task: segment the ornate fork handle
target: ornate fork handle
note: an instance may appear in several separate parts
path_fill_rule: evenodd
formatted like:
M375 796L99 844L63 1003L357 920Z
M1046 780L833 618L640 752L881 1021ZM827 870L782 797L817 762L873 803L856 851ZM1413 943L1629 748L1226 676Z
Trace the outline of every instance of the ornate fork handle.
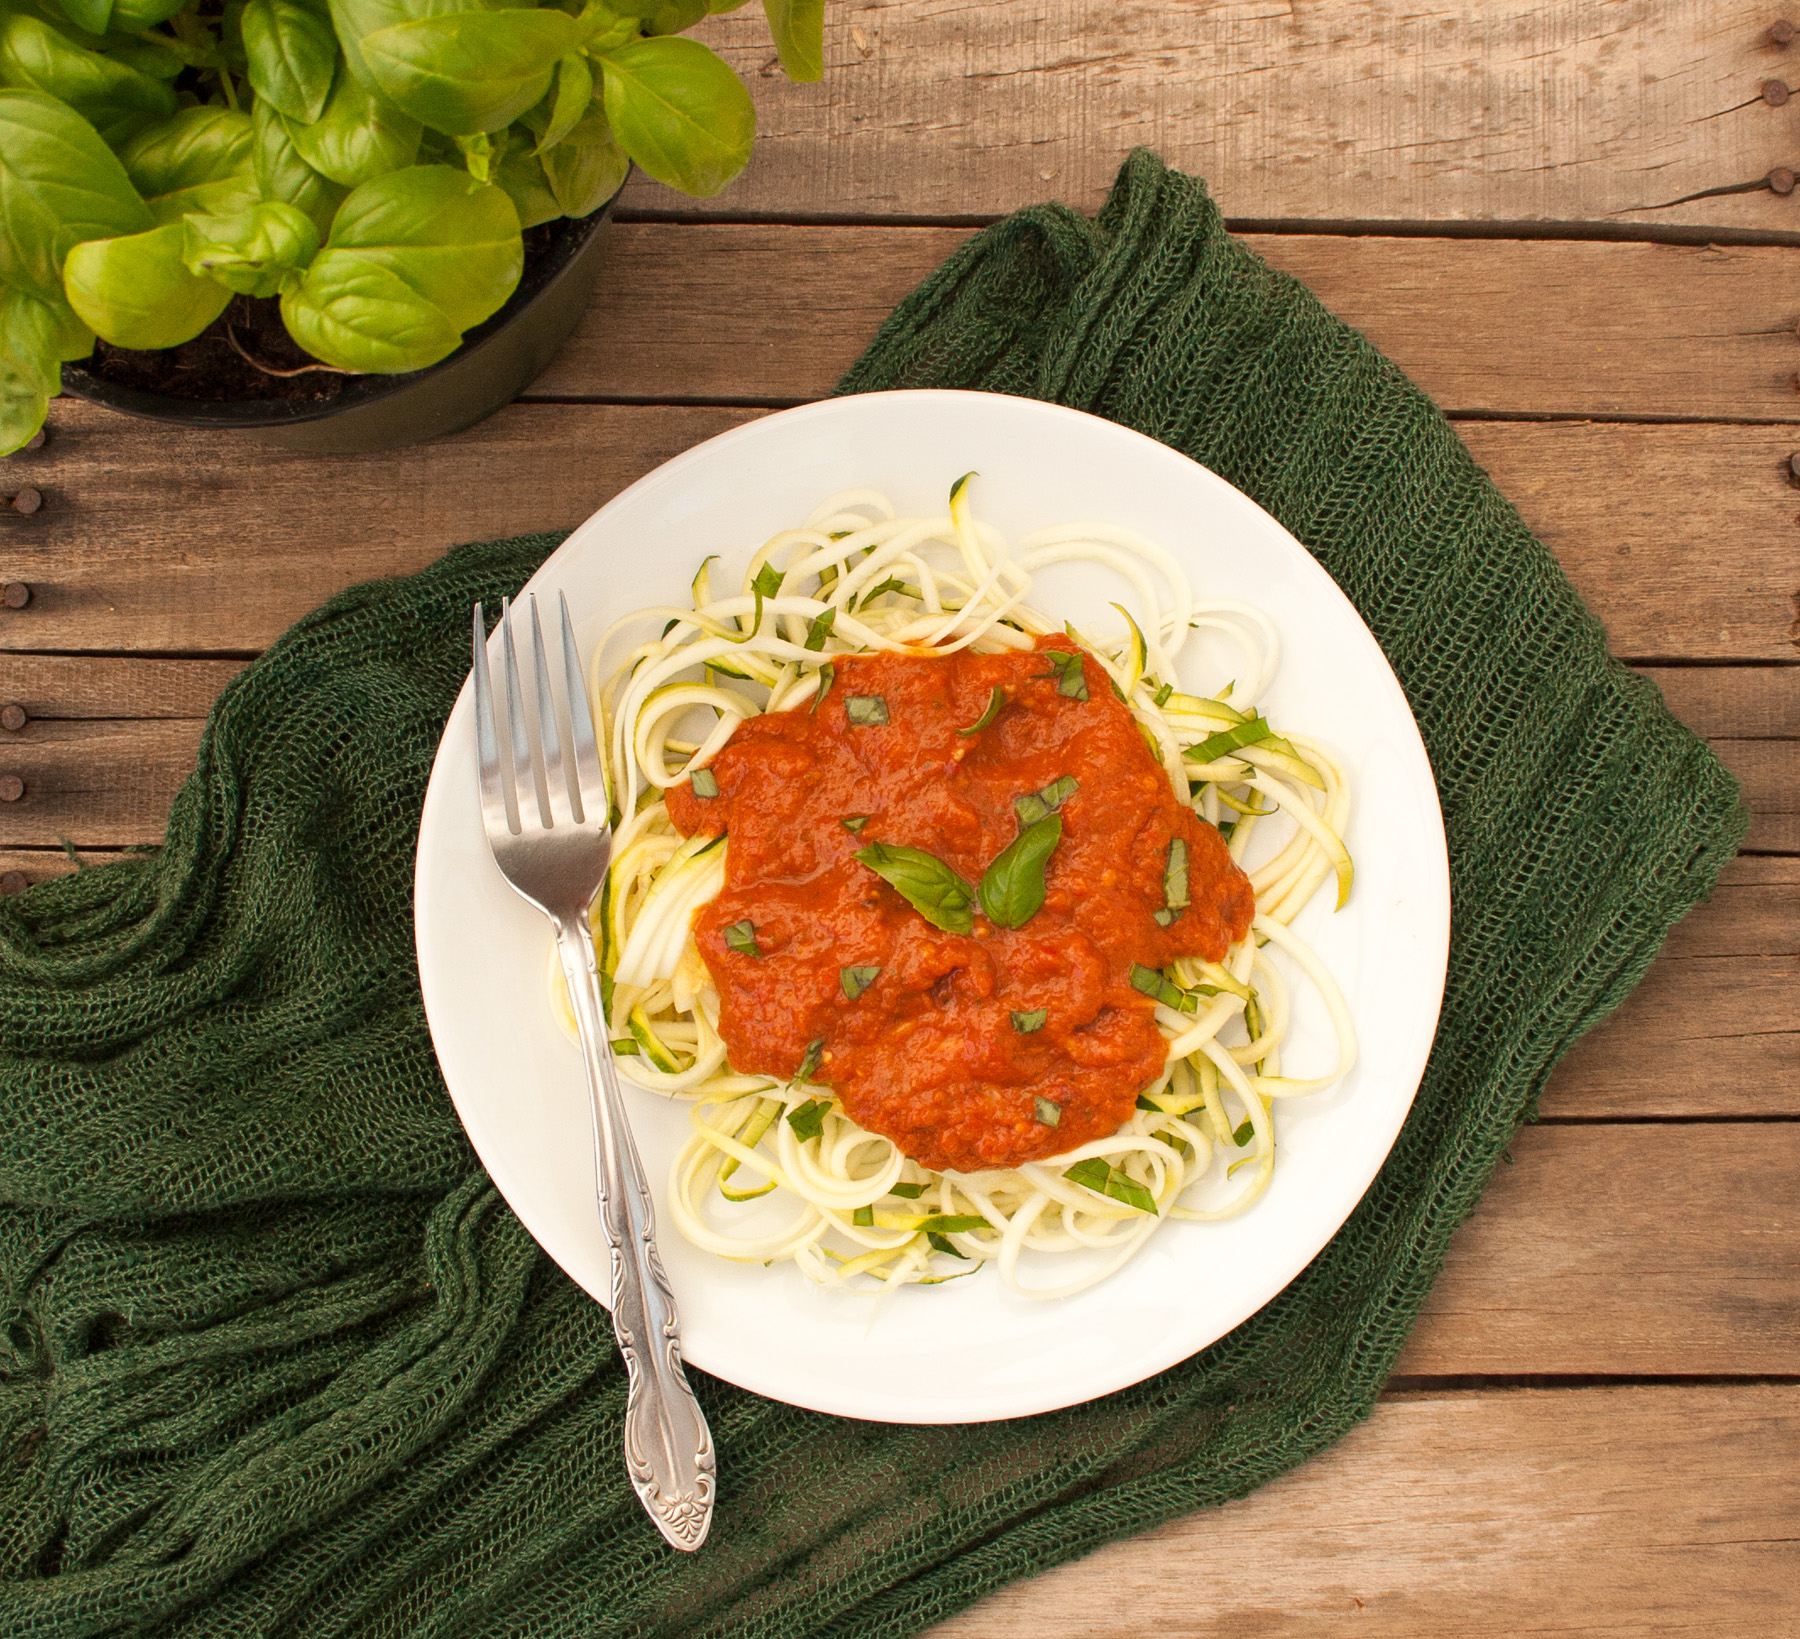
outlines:
M557 941L583 1050L592 1104L600 1219L611 1254L613 1325L629 1378L624 1437L628 1473L639 1498L670 1544L685 1551L699 1548L709 1532L715 1488L715 1456L709 1428L686 1377L680 1355L676 1304L654 1243L654 1212L647 1179L625 1118L602 1007L595 950L585 915L556 921Z

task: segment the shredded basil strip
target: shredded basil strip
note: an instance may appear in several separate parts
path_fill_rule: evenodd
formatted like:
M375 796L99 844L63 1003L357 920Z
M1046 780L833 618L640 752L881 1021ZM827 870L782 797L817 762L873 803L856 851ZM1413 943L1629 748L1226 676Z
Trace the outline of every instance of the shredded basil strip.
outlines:
M846 703L846 717L850 723L861 726L879 726L889 724L888 708L884 697L879 695L849 696Z
M905 582L896 577L891 576L863 592L856 604L862 610L866 611L874 599L886 593L893 592L921 601L921 595Z
M1162 1004L1179 1011L1191 1013L1197 1011L1198 1001L1196 993L1185 990L1164 974L1141 964L1133 963L1129 977L1132 987Z
M854 857L890 884L928 922L947 931L966 934L972 930L972 906L976 898L976 889L944 862L922 850L876 842L858 851Z
M1233 820L1221 821L1216 827L1222 838L1229 842L1236 828L1237 821Z
M1116 1166L1110 1165L1101 1157L1090 1157L1067 1169L1063 1175L1066 1179L1142 1212L1157 1216L1157 1208L1154 1198L1147 1189L1129 1178Z
M814 1099L787 1112L786 1119L798 1138L803 1142L817 1138L822 1134L824 1118L830 1109L830 1101Z
M1047 1021L1047 1009L1040 1008L1026 1011L1011 1011L1011 1021L1014 1028L1020 1034L1037 1033Z
M808 1045L793 1079L796 1084L810 1081L819 1068L824 1044L824 1038L815 1038Z
M928 1244L935 1250L949 1255L964 1261L968 1261L968 1255L961 1252L947 1239L943 1235L933 1232L927 1232Z
M977 1215L939 1215L928 1216L918 1225L915 1232L921 1231L942 1234L971 1232L975 1230L991 1228L987 1218Z
M1178 915L1178 912L1164 907L1154 911L1153 916L1158 925L1166 928L1171 925Z
M765 562L752 582L752 591L761 593L763 597L775 597L779 592L785 576L771 564Z
M825 663L817 670L820 682L809 710L809 714L815 713L833 685L835 678L835 667L829 663Z
M832 606L813 619L809 626L803 646L807 651L822 651L827 638L831 633L835 622L836 608Z
M983 912L997 925L1018 929L1043 906L1046 891L1045 874L1047 863L1062 834L1063 825L1061 815L1052 813L1023 829L1016 839L994 859L983 876L978 893Z
M961 735L973 735L989 725L996 719L1006 700L1006 693L1003 686L994 685L987 706L977 720L968 726L956 731Z
M1178 911L1189 906L1188 848L1185 839L1177 837L1170 841L1165 872L1165 904L1169 909Z
M1079 789L1078 782L1071 776L1063 775L1038 792L1017 798L1014 802L1015 814L1021 826L1028 826L1059 810Z
M610 1043L613 1053L617 1056L629 1056L638 1055L642 1052L640 1046L634 1038L614 1039Z
M1258 715L1214 734L1186 750L1183 754L1186 760L1202 763L1210 763L1242 747L1267 739L1271 732L1267 719Z
M840 971L840 981L843 992L849 1000L857 1000L869 987L881 971L880 965L844 967Z
M925 1183L897 1183L891 1187L889 1193L896 1197L904 1199L916 1199L923 1195L929 1186Z
M1035 1098L1035 1110L1036 1120L1041 1124L1052 1127L1059 1125L1062 1112L1061 1107L1052 1101L1041 1096Z
M949 494L949 500L951 505L955 504L969 480L979 474L973 470L964 474L955 481L951 487Z
M1080 655L1054 650L1045 650L1042 656L1052 664L1052 671L1037 675L1044 678L1058 678L1058 691L1062 696L1082 701L1090 699Z
M1254 1122L1247 1118L1232 1134L1234 1144L1238 1147L1245 1147L1254 1136Z
M715 775L709 767L693 771L690 782L695 796L708 799L715 798L719 795L719 789Z
M1164 683L1157 690L1154 696L1154 703L1160 710L1172 696L1175 688L1169 683Z
M754 925L748 918L723 929L723 936L728 949L738 953L760 958L762 953L756 941Z
M860 834L873 816L867 815L851 815L843 818L840 823L853 834Z
M853 1225L860 1227L873 1227L874 1223L873 1206L864 1206L855 1209L853 1213Z

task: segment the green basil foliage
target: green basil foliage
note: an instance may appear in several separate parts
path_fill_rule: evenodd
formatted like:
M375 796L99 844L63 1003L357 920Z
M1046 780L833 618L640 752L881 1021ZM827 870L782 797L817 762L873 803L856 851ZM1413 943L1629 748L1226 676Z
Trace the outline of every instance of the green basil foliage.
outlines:
M1067 1169L1063 1175L1068 1180L1149 1215L1158 1215L1155 1200L1148 1190L1128 1177L1116 1166L1099 1157L1090 1157Z
M1010 928L1020 927L1042 908L1046 892L1045 874L1047 863L1063 832L1062 815L1052 813L1024 828L1011 844L996 857L983 875L978 894L982 910L993 923Z
M875 842L857 851L854 857L888 882L931 924L950 932L966 934L972 931L976 889L951 867L924 850Z
M723 58L681 33L732 0L227 0L0 0L0 455L22 446L39 428L65 361L87 356L97 336L131 349L173 346L205 330L234 295L281 299L283 319L301 348L340 370L391 374L440 361L514 292L523 266L522 231L559 217L588 217L618 193L633 162L653 178L697 197L718 194L747 164L756 122L748 91ZM778 58L794 79L821 77L824 0L764 0ZM811 631L822 649L829 621Z

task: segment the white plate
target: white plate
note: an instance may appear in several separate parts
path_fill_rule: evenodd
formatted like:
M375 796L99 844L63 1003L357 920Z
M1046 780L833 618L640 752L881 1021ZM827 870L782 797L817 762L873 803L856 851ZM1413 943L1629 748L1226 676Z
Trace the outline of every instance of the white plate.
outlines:
M774 415L702 443L634 484L577 529L528 584L538 594L565 592L584 651L616 616L650 604L686 604L690 579L705 554L722 553L728 580L759 544L841 488L875 486L907 513L941 512L952 479L973 468L976 513L1008 533L1086 518L1127 525L1157 539L1185 565L1198 594L1255 602L1277 622L1285 654L1265 708L1278 725L1331 743L1348 769L1357 801L1348 838L1358 871L1351 905L1333 916L1328 885L1296 922L1341 982L1361 1035L1361 1061L1336 1090L1277 1108L1278 1165L1265 1198L1234 1221L1170 1224L1116 1277L1053 1304L1014 1297L989 1271L940 1287L903 1289L877 1313L869 1299L814 1288L793 1268L735 1264L693 1249L672 1229L663 1199L670 1162L687 1133L688 1107L626 1086L631 1117L658 1200L662 1253L681 1308L684 1355L697 1367L763 1395L824 1412L877 1420L932 1423L997 1419L1066 1407L1133 1383L1209 1345L1269 1301L1315 1257L1364 1194L1399 1131L1426 1063L1443 988L1449 933L1448 867L1434 780L1406 700L1372 636L1333 581L1280 525L1220 477L1155 441L1092 416L1031 400L978 393L905 392L834 399ZM547 924L503 882L481 833L467 685L448 721L424 806L416 875L417 946L427 1017L449 1090L476 1151L511 1207L549 1254L596 1299L608 1298L608 1259L597 1221L583 1068L550 1012L545 989ZM1095 585L1043 577L1033 603L1100 629ZM1287 1073L1325 1061L1328 1033L1316 1013L1300 1016ZM1198 665L1183 664L1188 686L1222 683Z

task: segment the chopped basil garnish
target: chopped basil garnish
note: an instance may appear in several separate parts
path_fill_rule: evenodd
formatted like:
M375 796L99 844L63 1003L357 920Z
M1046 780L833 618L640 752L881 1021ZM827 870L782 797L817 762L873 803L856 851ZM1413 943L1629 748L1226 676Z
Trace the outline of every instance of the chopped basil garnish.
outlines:
M1044 678L1058 678L1058 692L1063 696L1082 701L1090 699L1080 655L1054 650L1043 651L1043 657L1051 663L1052 671L1037 675Z
M691 785L696 797L711 799L718 797L719 789L715 775L710 768L703 768L694 771L691 777Z
M972 735L991 724L998 715L1005 702L1006 694L1003 686L994 685L988 703L981 715L974 723L957 731L960 735Z
M810 651L821 651L834 626L836 611L835 607L827 609L810 622L803 647Z
M1271 732L1267 719L1259 715L1214 734L1186 750L1183 754L1186 760L1202 763L1210 763L1242 747L1267 739Z
M1233 820L1218 822L1216 827L1222 838L1229 842L1236 828L1237 822Z
M613 1039L610 1044L613 1052L616 1056L635 1056L641 1053L640 1044L633 1038Z
M816 1073L820 1064L824 1042L824 1038L815 1038L808 1045L793 1079L796 1084L810 1081Z
M1245 1147L1254 1136L1254 1122L1247 1118L1232 1134L1234 1144L1238 1147Z
M1170 841L1165 872L1165 905L1172 910L1179 910L1189 905L1188 847L1184 838L1176 837Z
M1048 859L1061 838L1063 826L1060 814L1050 814L1022 830L1018 837L990 864L982 879L978 893L983 912L997 925L1018 929L1042 907L1046 894L1045 871Z
M828 662L820 666L818 671L819 685L808 714L815 712L828 694L835 680L835 667Z
M840 971L840 981L843 992L849 1000L857 1000L869 987L881 971L880 965L844 967Z
M1157 1216L1155 1199L1146 1188L1127 1177L1117 1166L1111 1165L1100 1157L1090 1157L1067 1169L1063 1175L1066 1179L1142 1212Z
M1154 705L1159 708L1163 707L1172 696L1174 692L1173 684L1164 683L1157 690L1154 696Z
M872 817L868 815L853 815L842 818L841 824L853 834L860 834Z
M968 1255L961 1252L947 1239L942 1234L931 1232L927 1234L928 1244L935 1250L968 1262Z
M752 590L759 593L765 598L777 596L785 576L771 564L765 563L758 572L752 583Z
M728 949L738 953L760 958L762 953L756 941L754 925L750 920L746 919L724 928L723 936Z
M1057 1126L1060 1122L1062 1111L1061 1107L1051 1100L1038 1096L1035 1100L1035 1119L1041 1124L1052 1127Z
M1175 920L1179 912L1163 907L1154 911L1153 916L1158 925L1167 928Z
M916 1226L916 1231L941 1234L964 1233L992 1227L984 1217L977 1215L940 1215L929 1216Z
M1156 1001L1178 1011L1191 1013L1197 1010L1198 999L1195 993L1185 990L1164 974L1141 964L1133 963L1129 976L1132 987Z
M879 695L849 696L846 703L846 716L849 722L861 726L878 726L888 724L889 718L887 705L884 697Z
M978 475L976 471L970 471L958 478L951 487L949 494L950 503L953 507L970 479Z
M931 924L947 931L966 934L972 930L972 908L977 890L943 861L922 850L876 842L858 851L854 857L890 884Z
M1039 792L1016 798L1014 802L1015 814L1021 826L1028 826L1059 810L1079 789L1077 781L1071 776L1063 775Z
M830 1101L814 1099L787 1112L786 1118L797 1137L803 1142L817 1138L821 1135L825 1116L830 1110Z
M1026 1011L1011 1011L1011 1022L1016 1032L1023 1034L1037 1033L1047 1021L1047 1009L1040 1008Z
M860 1227L873 1227L874 1219L872 1206L864 1206L855 1209L853 1213L853 1225Z
M906 1199L916 1199L923 1195L929 1185L925 1183L915 1183L898 1183L892 1186L889 1193L896 1197Z
M919 601L921 596L915 589L899 578L891 576L861 594L858 607L866 611L875 598L890 592L896 593Z

